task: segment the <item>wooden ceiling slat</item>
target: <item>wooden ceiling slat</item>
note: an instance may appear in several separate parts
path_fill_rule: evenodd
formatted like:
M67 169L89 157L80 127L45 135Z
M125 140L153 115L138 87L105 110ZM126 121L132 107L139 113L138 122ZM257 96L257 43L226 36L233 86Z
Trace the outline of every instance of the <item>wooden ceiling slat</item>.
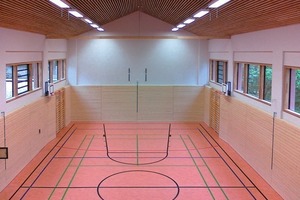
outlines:
M211 9L210 15L204 17L185 27L184 29L199 36L213 38L226 38L232 35L282 26L300 23L300 0L263 0L231 0L230 2L218 9ZM33 1L19 0L0 0L0 27L10 28L43 34L50 38L69 38L83 33L92 30L90 26L77 18L68 15L67 10L59 8L47 0L37 0ZM93 21L100 25L104 25L139 10L149 15L175 26L191 16L200 9L207 7L211 0L87 0L66 0L72 7L77 9Z

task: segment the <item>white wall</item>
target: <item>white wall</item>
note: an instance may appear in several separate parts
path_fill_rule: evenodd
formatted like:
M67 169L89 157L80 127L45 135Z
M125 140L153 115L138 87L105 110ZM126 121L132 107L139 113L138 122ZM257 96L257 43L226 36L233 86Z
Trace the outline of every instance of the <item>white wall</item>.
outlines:
M48 78L48 60L55 59L66 59L67 44L66 40L59 40L47 39L42 35L26 32L0 28L0 105L0 111L5 113L6 118L5 125L2 113L0 119L0 146L8 146L9 158L6 160L0 160L0 192L46 144L56 136L56 109L55 97L44 97L44 89L40 89L33 92L6 102L6 64L25 62L43 61L43 84ZM66 81L62 81L54 85L57 90L64 86ZM5 134L4 135L4 127L5 127ZM3 143L5 139L6 144Z
M272 84L272 95L271 106L233 91L233 97L226 97L222 96L220 105L221 109L220 130L220 137L230 144L265 180L281 194L284 199L297 199L299 196L299 175L292 169L296 169L299 164L299 138L300 118L283 111L283 89L284 85L283 81L284 65L295 66L300 66L300 24L279 28L243 34L234 36L230 39L222 40L209 40L209 57L213 59L228 60L229 65L228 74L229 81L233 82L234 78L233 66L234 62L247 62L272 64L273 71ZM278 112L277 119L273 120L273 112ZM272 152L274 152L274 161L271 160ZM216 84L210 83L214 87L218 87ZM274 168L271 168L271 161ZM296 126L290 125L290 122Z
M10 63L28 62L39 61L43 61L43 84L48 78L48 60L53 59L59 59L66 58L67 44L66 40L58 40L46 39L44 35L36 34L22 31L18 31L10 29L0 28L0 44L1 42L0 51L0 94L0 111L4 111L9 113L26 105L35 101L39 98L43 96L43 90L38 90L32 93L16 99L10 102L6 102L5 88L6 88L5 81L6 65ZM54 87L57 89L65 85L65 81L59 83Z
M290 122L299 126L300 122L300 119L284 112L282 112L283 98L282 90L283 86L283 68L284 64L292 66L300 66L300 42L299 38L300 32L300 25L293 25L279 28L260 31L237 35L234 36L230 39L219 40L219 39L209 41L209 55L210 59L217 59L228 60L229 67L228 72L228 79L233 83L234 76L233 65L234 62L242 61L246 62L263 63L272 64L273 70L272 95L271 106L265 104L233 92L233 96L253 106L263 110L272 115L274 111L278 113L278 117L285 119Z
M171 32L172 26L142 13L137 12L104 26L105 32L101 33L92 31L76 38L69 40L68 71L69 81L71 85L125 85L136 84L137 81L141 84L176 85L203 85L207 83L208 60L207 49L207 41L200 39L194 35L183 31L176 33ZM128 81L128 68L130 68L131 74L131 81ZM145 68L147 68L147 83L145 80Z

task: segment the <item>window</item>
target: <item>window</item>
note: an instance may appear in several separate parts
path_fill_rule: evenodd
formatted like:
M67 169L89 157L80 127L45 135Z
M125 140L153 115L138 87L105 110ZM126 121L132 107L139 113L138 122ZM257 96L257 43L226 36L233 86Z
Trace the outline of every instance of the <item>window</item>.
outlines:
M14 90L12 89L14 89L13 86L13 66L7 66L6 69L6 98L8 99L13 97Z
M210 81L219 83L221 84L226 82L227 80L227 62L225 61L214 60L210 60Z
M14 64L10 64L6 66L6 99L9 99L26 93L33 90L37 89L41 87L41 63L33 62L34 63Z
M285 67L285 72L287 87L288 85L287 92L287 96L285 101L286 103L286 108L292 111L300 114L300 66L299 68L291 67Z
M18 65L17 68L17 95L19 95L25 93L29 91L29 65L27 64L23 65Z
M65 75L65 69L66 71L65 64L65 60L50 60L48 63L48 64L49 82L54 83L58 81L63 80L66 78Z
M260 99L264 100L268 102L271 102L272 80L272 69L271 65L247 63L236 63L236 67L235 69L236 73L235 82L235 90L239 92L247 94L258 99Z
M254 96L258 98L259 98L260 86L260 66L258 65L248 64L247 71L248 69L247 76L247 94Z

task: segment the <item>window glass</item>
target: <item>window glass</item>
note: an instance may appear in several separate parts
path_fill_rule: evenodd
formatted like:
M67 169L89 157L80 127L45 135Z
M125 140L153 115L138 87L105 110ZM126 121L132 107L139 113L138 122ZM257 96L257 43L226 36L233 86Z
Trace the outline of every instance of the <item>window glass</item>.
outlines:
M272 67L268 66L265 66L264 69L264 94L263 99L267 101L271 102L272 85Z
M39 73L40 75L41 71L41 64L39 63L34 63L32 66L32 77L31 75L32 81L32 88L33 90L41 87L41 82Z
M224 62L220 61L217 61L217 81L218 83L222 83L226 82L224 80Z
M300 113L300 69L289 69L289 79L290 77L289 84L289 98L288 103L289 101L288 109L289 109L295 112Z
M216 82L221 84L226 82L227 80L227 62L225 61L214 60L210 60L209 78L211 82Z
M65 66L65 60L60 61L62 62L61 76L61 79L65 79L66 78L65 73L65 69L66 71Z
M7 100L8 98L12 98L13 96L13 66L7 66L6 69L6 96Z
M259 88L260 82L260 66L258 65L253 64L249 64L248 67L248 77L247 82L248 90L247 92L248 94L253 96L259 98L260 86Z
M59 79L59 75L58 64L58 60L54 60L52 64L52 68L53 78L53 82L57 82Z
M296 112L300 113L300 69L296 70L294 71L296 71L295 76L295 86L296 84L295 88L296 86L295 93L295 112Z
M29 66L27 65L18 65L17 68L17 78L18 76L17 83L17 91L18 95L21 94L25 93L25 92L29 91Z
M244 63L238 63L237 66L237 90L244 91L244 75L245 71L244 70L245 66Z

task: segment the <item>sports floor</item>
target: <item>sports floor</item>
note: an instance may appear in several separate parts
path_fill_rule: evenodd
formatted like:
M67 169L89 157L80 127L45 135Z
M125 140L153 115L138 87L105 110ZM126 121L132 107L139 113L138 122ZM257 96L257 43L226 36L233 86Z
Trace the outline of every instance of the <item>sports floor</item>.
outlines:
M211 199L222 200L228 199L236 200L269 199L275 200L281 198L232 148L219 138L217 134L204 123L73 123L58 134L57 138L49 143L0 194L0 199L16 199L41 200L45 199L92 200L96 199L115 200L207 200Z

